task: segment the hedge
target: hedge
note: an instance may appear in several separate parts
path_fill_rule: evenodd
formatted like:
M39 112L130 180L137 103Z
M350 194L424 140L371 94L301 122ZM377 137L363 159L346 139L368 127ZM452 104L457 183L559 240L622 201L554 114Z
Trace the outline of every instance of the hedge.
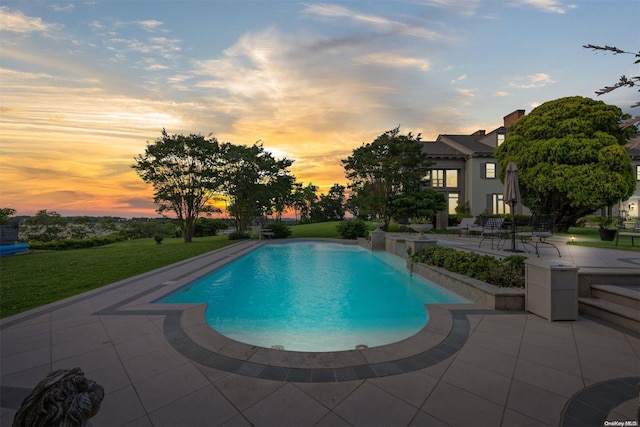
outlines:
M103 246L109 244L120 242L126 240L120 233L113 233L107 236L93 237L86 239L64 239L46 242L29 242L29 248L32 250L60 250L79 249Z
M525 284L525 257L521 255L511 255L501 260L489 255L482 255L471 252L466 252L439 246L429 246L416 253L412 258L413 262L418 262L438 267L492 284L499 287L514 287L523 288Z

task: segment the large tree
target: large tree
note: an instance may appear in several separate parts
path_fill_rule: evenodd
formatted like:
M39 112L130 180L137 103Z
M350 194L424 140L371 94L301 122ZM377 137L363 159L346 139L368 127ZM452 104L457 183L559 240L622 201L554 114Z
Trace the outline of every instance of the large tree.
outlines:
M285 159L275 159L270 152L264 150L263 146L257 143L251 146L236 145L229 143L223 143L221 148L224 165L222 174L223 180L221 191L230 201L228 208L229 213L234 217L236 229L241 232L245 232L257 216L269 214L274 209L279 210L285 203L280 201L287 194L291 193L294 180L288 168L293 164L293 160Z
M318 198L316 194L319 188L319 187L312 184L311 182L303 187L303 183L297 181L293 186L293 191L290 205L294 210L297 222L298 216L298 211L300 214L300 223L307 223L311 222L311 214L313 206L316 204Z
M635 186L630 159L625 150L624 145L631 129L619 129L618 122L625 117L618 107L583 97L566 97L542 104L510 127L508 137L494 152L499 162L503 179L508 162L513 161L517 166L523 204L536 213L557 213L556 229L563 232L579 218L596 210L626 199L633 193Z
M158 213L174 212L184 240L191 243L193 237L196 221L201 213L219 211L209 203L215 191L220 187L221 181L220 171L221 153L219 142L214 138L206 138L200 135L169 135L163 128L162 135L153 144L148 143L144 154L138 155L132 167L145 182L152 185L154 190L154 201L158 206Z
M352 155L342 161L352 194L352 198L349 203L350 209L357 211L359 215L369 215L383 220L387 226L391 218L389 204L393 197L403 193L418 191L430 165L427 160L422 150L423 144L420 140L420 135L414 137L411 133L402 136L398 127L384 133L371 142L353 150Z
M345 213L345 186L335 183L329 190L327 194L322 193L319 198L319 200L312 205L311 215L313 222L332 221L340 221L344 219Z

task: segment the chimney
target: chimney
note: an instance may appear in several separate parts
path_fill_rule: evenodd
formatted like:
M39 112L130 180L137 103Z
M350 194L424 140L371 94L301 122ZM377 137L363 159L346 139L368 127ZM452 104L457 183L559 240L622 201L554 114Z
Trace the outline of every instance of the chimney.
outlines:
M470 135L474 136L483 136L487 133L486 132L485 130L478 130L476 131Z
M516 110L503 118L504 122L504 127L508 130L509 127L525 114L525 110Z

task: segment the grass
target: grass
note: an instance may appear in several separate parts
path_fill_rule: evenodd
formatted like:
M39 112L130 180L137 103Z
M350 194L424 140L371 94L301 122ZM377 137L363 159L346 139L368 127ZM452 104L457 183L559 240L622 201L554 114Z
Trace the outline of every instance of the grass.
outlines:
M620 239L618 246L615 245L615 240L613 241L588 240L572 242L568 242L568 244L572 245L592 247L598 248L609 249L624 250L631 251L640 252L640 246L632 246L630 238Z
M298 238L303 237L314 237L337 238L341 238L336 228L339 223L337 220L333 222L327 222L296 225L290 227L292 233L290 237L294 237Z
M619 241L617 247L615 239L612 241L604 241L600 240L599 233L597 228L591 228L587 227L583 228L577 227L571 227L567 233L556 233L559 235L567 237L575 237L576 241L567 243L571 245L592 247L606 249L613 249L640 252L640 246L632 246L630 238L623 237Z
M165 238L162 244L158 245L151 239L143 239L116 243L96 248L61 251L35 251L3 257L0 261L0 318L12 315L140 274L214 250L235 243L224 236L198 238L188 244L183 243L182 239Z

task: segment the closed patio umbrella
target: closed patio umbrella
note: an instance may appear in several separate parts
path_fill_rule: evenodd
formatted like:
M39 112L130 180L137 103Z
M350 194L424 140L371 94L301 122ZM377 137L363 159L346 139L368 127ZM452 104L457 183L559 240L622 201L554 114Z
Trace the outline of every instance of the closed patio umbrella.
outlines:
M510 251L517 252L515 238L516 229L515 220L515 207L520 201L519 183L516 164L513 162L509 162L505 171L504 189L503 196L504 201L510 206L512 223L512 246Z

